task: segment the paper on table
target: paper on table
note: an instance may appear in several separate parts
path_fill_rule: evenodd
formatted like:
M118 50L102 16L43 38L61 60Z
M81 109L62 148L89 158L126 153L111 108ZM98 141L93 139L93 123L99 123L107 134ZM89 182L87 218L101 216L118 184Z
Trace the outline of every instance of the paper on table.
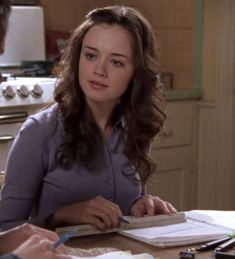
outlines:
M211 224L217 225L229 228L230 229L235 229L235 211L229 211L209 210L193 210L191 211L185 212L188 218L192 217L192 218L196 219L195 218L199 220L208 222Z
M132 252L117 251L115 252L110 252L102 255L91 257L82 257L72 256L72 259L111 259L109 258L116 259L153 259L155 258L151 255L146 253L138 254L134 255L130 253Z
M139 229L122 231L122 234L153 245L155 246L162 247L170 246L183 245L201 242L203 242L210 239L210 235L212 238L216 235L219 237L225 237L228 233L228 231L223 229L215 229L215 227L210 225L206 226L202 223L198 222L196 223L192 221L187 221L189 222L177 224L169 226L156 227Z
M170 225L166 226L160 226L148 228L135 229L129 230L122 230L118 232L121 234L155 246L162 247L167 247L174 246L191 244L208 241L225 237L235 231L235 211L227 211L197 210L185 212L187 220L187 222L183 223Z

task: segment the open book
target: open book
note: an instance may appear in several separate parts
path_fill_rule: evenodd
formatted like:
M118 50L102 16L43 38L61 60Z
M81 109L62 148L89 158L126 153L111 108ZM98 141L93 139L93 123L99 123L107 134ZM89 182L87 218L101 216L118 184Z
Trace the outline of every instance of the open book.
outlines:
M235 211L227 211L205 210L195 210L186 212L185 213L187 222L166 226L165 226L127 230L120 231L121 234L155 246L160 247L167 247L185 245L205 242L225 237L234 232L235 230Z
M195 210L191 211L188 211L184 213L177 213L171 216L162 215L158 216L138 218L130 217L124 217L134 223L124 225L122 228L117 229L113 229L110 231L102 232L90 225L80 225L78 228L77 236L97 234L117 231L119 234L159 247L167 247L185 245L199 243L221 238L225 237L235 231L235 211L226 211L204 210ZM57 230L58 234L63 234L76 226L71 227L59 228Z

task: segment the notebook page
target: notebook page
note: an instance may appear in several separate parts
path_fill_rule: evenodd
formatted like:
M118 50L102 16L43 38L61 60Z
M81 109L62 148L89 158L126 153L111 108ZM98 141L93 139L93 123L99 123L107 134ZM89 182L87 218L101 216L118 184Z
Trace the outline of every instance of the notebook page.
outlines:
M210 210L194 210L186 212L185 213L187 218L190 218L211 224L218 225L235 231L235 211L228 211Z
M153 245L162 247L167 246L173 246L185 244L189 244L207 241L219 238L226 237L229 231L226 229L211 225L205 224L201 222L196 222L189 219L186 223L182 223L173 225L138 229L124 230L119 232L124 235Z

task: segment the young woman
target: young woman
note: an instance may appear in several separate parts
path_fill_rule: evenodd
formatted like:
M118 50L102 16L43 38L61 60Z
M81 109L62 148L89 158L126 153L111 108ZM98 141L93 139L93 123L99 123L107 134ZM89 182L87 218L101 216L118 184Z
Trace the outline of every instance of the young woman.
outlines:
M171 204L156 197L147 194L144 188L149 175L155 172L154 162L149 157L150 146L153 139L161 130L165 117L161 107L161 95L157 84L158 62L153 31L148 21L137 11L131 8L122 6L113 6L93 10L86 17L85 21L75 30L70 39L62 61L63 71L58 81L54 97L55 102L47 109L29 118L22 127L14 143L9 155L6 171L6 175L1 194L0 209L0 226L5 229L24 222L30 222L41 226L53 227L74 224L90 223L101 229L115 227L119 225L118 217L124 215L142 216L146 214L151 215L163 213L172 215L176 210Z

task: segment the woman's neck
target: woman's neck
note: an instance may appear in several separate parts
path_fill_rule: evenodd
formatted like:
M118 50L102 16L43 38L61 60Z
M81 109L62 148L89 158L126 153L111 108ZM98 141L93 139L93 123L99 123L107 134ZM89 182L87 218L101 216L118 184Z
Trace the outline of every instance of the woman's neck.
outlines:
M110 118L112 114L113 110L116 105L116 103L107 103L103 104L91 102L88 102L89 108L90 108L93 115L95 121L99 127L106 141L109 138L112 127L112 126L110 123Z

